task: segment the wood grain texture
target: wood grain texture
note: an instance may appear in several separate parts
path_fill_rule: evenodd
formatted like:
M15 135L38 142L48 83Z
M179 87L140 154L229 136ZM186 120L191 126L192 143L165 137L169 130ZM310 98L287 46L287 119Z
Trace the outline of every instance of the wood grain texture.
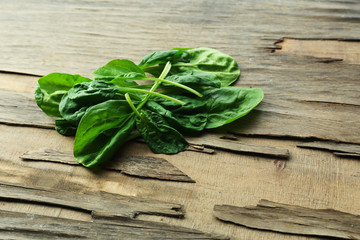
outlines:
M55 118L51 118L44 114L39 107L35 103L33 94L11 92L13 91L0 90L1 99L0 110L0 123L14 125L27 126L47 128L55 128L54 119Z
M310 56L318 58L320 62L326 63L330 63L336 61L344 61L350 64L360 64L360 50L359 46L360 42L359 40L345 39L319 39L321 40L313 39L302 39L284 38L277 42L276 45L275 52L286 52L301 56ZM341 51L338 50L341 49Z
M257 206L242 207L238 207L226 205L214 205L214 213L217 218L221 220L242 225L247 227L295 234L333 237L347 239L360 239L360 217L347 213L330 209L312 209L299 206L277 203L265 200L261 200Z
M343 58L358 59L360 31L358 27L360 6L356 1L320 1L315 4L309 0L280 2L276 0L269 1L265 4L261 1L227 1L223 3L212 3L205 1L195 3L189 0L178 2L170 2L159 0L146 4L139 0L130 2L122 1L74 1L46 3L40 0L23 1L14 1L5 0L0 11L2 23L1 35L4 40L0 49L3 57L0 65L3 70L43 75L53 72L79 73L88 76L96 68L115 58L127 58L137 62L145 55L155 50L162 50L174 47L195 47L204 46L213 47L233 56L238 62L242 71L241 79L235 85L246 87L261 87L265 93L265 100L256 113L250 114L252 124L242 121L236 123L242 127L233 131L242 134L300 137L359 143L359 121L342 119L331 121L324 115L315 113L324 109L322 104L331 103L328 113L333 112L341 105L348 109L353 107L353 112L359 112L359 101L360 88L358 82L360 66L349 61L333 62L319 61L319 56L329 56L335 52ZM316 47L312 50L303 48L303 55L289 51L279 52L271 52L283 37L287 39L301 39L291 44L300 51L302 42L338 40L335 47ZM300 116L296 111L280 114L272 109L263 107L277 102L273 99L279 99L289 103L283 107L288 108L303 102L301 111L309 117ZM339 127L345 123L347 128ZM60 21L58 15L63 16Z
M48 204L71 208L80 210L89 211L93 215L120 216L133 218L140 214L153 214L177 217L183 217L184 213L181 205L177 204L132 197L102 192L99 193L89 192L76 193L68 191L62 191L58 189L37 187L29 185L0 182L0 198L8 200L12 200Z
M202 145L206 147L230 151L241 153L250 153L263 155L281 158L289 158L289 152L287 149L283 149L269 146L263 146L247 144L236 140L231 140L224 138L222 134L204 134L198 137L191 137L187 138L190 144L195 144Z
M360 155L360 145L356 144L339 143L335 142L316 141L314 142L306 142L297 144L297 147L308 148L315 149L328 150L334 152L340 152L354 154Z
M228 236L236 240L245 239L314 240L319 238L290 235L244 228L216 220L213 216L213 205L220 204L238 206L255 205L260 198L312 208L331 208L354 214L360 213L359 160L344 160L328 152L297 148L298 140L276 138L283 136L307 138L314 137L335 141L358 142L359 130L359 65L341 61L328 61L312 55L302 56L287 52L272 52L277 42L284 37L300 39L356 39L360 37L359 16L360 7L358 1L352 0L312 1L308 0L270 1L251 0L239 1L197 1L183 0L173 1L155 0L150 3L138 0L132 1L115 1L75 0L59 1L25 0L16 1L2 0L0 11L0 32L1 46L0 69L16 72L30 72L42 75L55 71L83 74L87 77L96 68L115 58L127 58L137 62L147 53L177 47L195 47L206 46L218 49L232 56L238 61L242 74L236 85L243 87L259 87L264 90L265 99L245 122L239 121L226 131L237 131L239 139L242 143L287 149L291 152L289 160L265 158L248 154L242 155L220 150L213 154L203 154L189 150L165 159L197 180L195 184L136 178L112 171L92 172L86 169L68 165L42 162L24 162L18 157L25 152L45 146L72 152L73 139L64 137L49 129L11 126L0 124L0 180L4 181L59 189L65 191L104 191L123 195L183 204L187 218L181 219L149 215L137 216L143 220L156 221ZM0 201L0 209L74 219L84 219L87 217L66 209ZM37 77L5 73L0 73L0 88L9 91L33 93ZM121 149L120 155L133 155L154 156L145 145L133 142ZM264 136L267 138L253 137L244 137L243 134ZM239 124L248 124L252 129L244 126L239 129Z
M228 239L227 237L215 236L191 229L172 226L165 224L137 220L126 218L118 218L112 221L99 221L89 222L43 216L35 214L29 214L16 212L4 211L0 211L0 230L2 238L11 239L100 239L105 239L109 240L114 239L119 239L130 240L137 239L141 240L160 239L194 239L213 240Z
M112 162L103 167L106 169L111 170L121 171L119 172L130 175L139 177L152 178L164 180L168 180L186 182L196 182L173 165L163 158L146 156L122 156L117 158L115 157ZM50 162L63 163L73 165L81 166L74 157L72 152L66 152L44 147L38 150L29 151L20 156L23 160L40 161L46 161Z
M23 161L18 157L27 151L45 146L70 152L73 146L73 139L60 135L55 130L46 129L0 125L0 143L3 147L0 152L0 180L8 182L37 186L72 192L79 192L88 191L99 192L103 191L128 196L171 202L184 205L187 216L183 219L179 219L150 215L140 215L136 218L143 220L163 222L172 225L181 226L215 234L229 236L233 239L258 239L301 240L305 238L243 228L217 221L213 216L213 205L218 204L225 204L237 206L252 205L262 198L314 208L332 208L356 214L360 211L359 199L360 195L358 184L360 175L359 168L359 161L344 160L334 156L328 152L297 148L298 141L291 140L238 137L243 143L289 149L291 153L289 160L263 158L258 156L236 154L225 151L218 151L213 155L187 151L165 158L171 163L191 176L196 180L196 184L192 184L170 181L160 181L136 178L112 171L93 172L85 168L63 164L57 164L42 162L31 162ZM76 212L54 206L47 207L31 204L22 204L1 200L0 209L14 211L18 211L64 218L83 220L87 217ZM143 144L134 142L126 145L119 154L125 156L133 154L160 157L154 154ZM317 238L306 237L312 240Z

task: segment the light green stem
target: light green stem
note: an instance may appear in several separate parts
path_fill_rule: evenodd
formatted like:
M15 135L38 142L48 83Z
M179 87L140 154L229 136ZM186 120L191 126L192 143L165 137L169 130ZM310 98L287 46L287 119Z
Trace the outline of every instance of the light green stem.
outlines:
M168 61L163 70L160 76L159 75L159 79L164 79L167 75L169 72L171 68L171 63ZM158 87L159 86L161 82L158 79L154 84L150 90L150 92L155 92ZM138 110L147 102L151 95L149 93L144 99L137 107ZM163 95L164 96L168 97L169 96ZM178 99L177 101L179 101Z
M129 105L133 111L137 116L141 117L140 113L138 111L134 105L129 94L127 92L125 95L125 98Z
M127 88L123 87L118 89L119 92L128 92L143 93L147 94L146 97L148 96L152 96L152 95L160 97L165 99L170 100L179 104L183 105L186 103L177 99L157 92L148 91L148 90L139 89ZM139 104L140 105L144 100ZM139 109L139 105L137 108Z
M164 79L149 77L144 77L146 78L135 79L138 80L142 80L159 81L161 83L165 83L181 88L190 92L198 96L198 97L202 97L203 95L194 89L182 84L175 82Z

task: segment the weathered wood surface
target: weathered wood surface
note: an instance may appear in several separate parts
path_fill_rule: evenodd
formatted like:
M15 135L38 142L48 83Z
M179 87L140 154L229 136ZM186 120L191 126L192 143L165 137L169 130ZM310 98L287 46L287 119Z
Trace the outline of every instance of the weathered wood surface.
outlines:
M239 207L227 205L214 205L214 213L217 218L224 221L230 222L252 228L275 231L286 233L332 237L347 239L360 239L360 216L356 216L351 214L331 209L312 209L299 206L277 203L265 200L261 200L257 206L253 206Z
M251 153L269 156L281 158L289 158L289 152L287 149L283 149L269 146L264 146L247 144L240 141L223 138L222 139L223 135L215 134L204 134L198 137L191 137L187 138L190 144L196 144L205 146L205 147L230 151L242 153Z
M271 1L192 1L188 0L170 1L155 0L150 3L142 1L59 1L23 0L17 1L3 0L0 9L0 69L8 71L33 73L41 75L56 71L83 74L87 76L96 68L115 58L128 58L136 62L149 52L176 47L193 47L206 46L216 48L235 57L243 72L236 85L246 87L261 87L265 93L265 98L255 111L242 120L224 130L238 132L241 143L289 149L290 155L289 160L265 158L249 154L243 155L222 151L210 154L187 151L165 159L196 180L195 184L136 178L112 171L92 172L84 168L61 164L22 161L19 156L25 152L45 146L72 152L73 139L64 137L49 129L12 126L0 124L0 180L10 182L53 188L65 191L104 191L128 196L145 198L183 204L187 214L184 219L169 218L150 215L139 215L141 220L160 221L170 224L228 236L234 239L251 239L308 240L317 238L288 235L239 227L216 220L213 216L213 205L220 204L237 206L254 205L262 198L312 208L331 208L354 214L360 213L359 160L345 160L327 152L297 148L298 141L269 137L314 138L353 143L359 143L359 64L333 60L338 58L329 54L329 42L323 41L320 50L325 55L317 56L307 50L307 56L298 55L288 51L274 51L279 40L285 37L304 41L338 39L353 39L353 49L358 48L360 32L358 15L360 8L358 1L313 1L307 0ZM76 219L87 219L82 214L62 208L41 206L0 201L0 209ZM0 73L0 90L33 93L37 77L16 74ZM121 156L132 155L154 156L145 145L133 142L119 152ZM343 41L338 41L338 52L346 52ZM265 138L242 137L243 134L265 136ZM0 95L2 101L6 95Z
M315 149L328 150L334 152L340 152L360 155L360 145L356 144L339 143L335 142L328 142L320 141L317 141L313 142L309 142L301 143L297 144L298 147Z
M112 162L103 167L106 169L111 170L121 171L119 172L130 175L139 177L152 178L166 180L178 181L187 182L196 182L188 176L173 165L163 158L146 156L121 156L117 158L115 157ZM48 148L45 147L38 150L33 151L29 151L20 156L23 160L40 161L46 161L81 166L75 159L72 152L66 152Z
M353 41L352 39L303 39L285 38L280 40L276 43L274 52L283 52L290 53L301 56L312 56L318 58L320 62L329 63L339 61L343 61L350 64L360 64L360 53L357 40ZM325 45L327 47L326 52L322 49ZM341 51L338 50L341 49Z
M224 237L215 236L191 229L172 226L166 224L143 221L119 217L112 221L100 221L90 222L67 219L56 218L34 214L30 214L6 211L0 211L0 230L2 239L87 239L110 240L114 239L132 240L137 239L141 240L160 239L195 239L212 240L229 239Z
M335 104L312 100L307 101L290 100L278 99L271 96L266 99L251 113L235 123L225 127L228 131L241 134L280 137L285 137L308 138L317 139L338 141L342 142L359 143L360 141L358 132L360 128L358 119L360 106L354 105L348 105L339 103ZM297 93L287 93L293 97ZM319 96L328 96L327 92L326 94L319 94ZM347 95L348 92L344 92L344 96ZM318 83L314 83L316 86ZM340 85L343 83L337 83Z
M4 44L0 47L3 57L0 65L2 70L43 75L52 72L80 73L89 76L91 72L99 66L114 58L127 58L137 62L145 55L154 50L169 49L173 47L206 46L217 48L235 57L238 61L242 70L242 76L237 85L248 87L261 87L265 93L265 103L273 103L274 99L282 99L289 103L284 108L293 108L300 103L304 103L301 111L306 112L308 118L295 112L281 113L261 107L238 125L252 125L232 130L242 134L301 137L360 143L359 121L342 119L328 120L327 115L313 114L323 109L324 102L334 104L326 113L335 112L339 104L345 104L344 108L357 112L360 104L358 79L360 69L358 53L360 31L358 27L360 6L356 1L345 2L339 1L320 1L315 4L309 0L280 2L276 1L250 1L241 3L234 1L214 5L204 2L181 1L175 4L158 0L146 5L142 1L120 2L75 1L46 3L39 0L13 2L8 0L3 3L0 13L3 21L1 33ZM347 57L352 61L328 62L318 61L324 57ZM273 52L267 50L281 48L277 45L285 36L287 40L282 43L293 47L297 53L286 48ZM315 52L307 46L312 45L316 42ZM56 17L59 13L65 21L61 21ZM311 101L312 108L304 107ZM348 128L339 128L343 124L347 124ZM21 5L22 11L14 11ZM335 46L338 55L333 56ZM298 54L304 48L304 54Z
M13 125L27 126L47 128L55 128L54 119L47 116L41 110L36 104L34 100L34 94L25 94L8 91L4 90L0 90L1 101L0 108L0 123L8 124Z
M103 192L97 193L86 191L78 193L67 191L62 191L58 189L37 187L29 185L0 182L0 198L8 200L12 200L48 204L82 210L88 211L93 215L120 216L133 218L140 214L151 214L178 217L183 217L184 215L183 209L181 205L172 203L157 201L114 194Z
M19 158L24 152L46 146L71 153L74 139L65 137L50 129L23 127L0 125L0 142L3 147L0 156L0 180L4 181L57 189L64 191L70 191L81 192L85 190L94 191L104 191L128 196L146 198L183 204L186 214L184 219L176 219L145 215L138 216L141 220L160 221L173 225L197 229L202 231L229 236L233 239L285 239L298 240L303 238L267 232L260 232L255 230L229 225L215 220L212 215L214 204L245 205L251 205L255 203L261 198L315 208L325 208L329 207L356 214L360 211L359 199L360 195L358 184L360 175L358 161L340 159L327 152L297 148L298 141L275 139L239 137L241 141L249 144L289 149L290 153L290 159L285 161L278 159L271 160L257 156L236 154L223 151L219 151L212 155L188 151L176 155L166 156L167 160L196 180L196 184L173 182L156 181L131 177L111 171L95 172L89 171L85 168L67 165L42 162L31 162L23 161ZM33 213L81 220L84 216L62 208L50 207L45 208L40 206L0 201L0 209ZM146 145L134 142L122 149L120 155L125 156L133 154L158 157L147 149ZM36 82L35 78L22 76L16 79L20 89L30 81ZM9 80L16 77L2 74L0 80ZM34 91L29 87L26 91Z

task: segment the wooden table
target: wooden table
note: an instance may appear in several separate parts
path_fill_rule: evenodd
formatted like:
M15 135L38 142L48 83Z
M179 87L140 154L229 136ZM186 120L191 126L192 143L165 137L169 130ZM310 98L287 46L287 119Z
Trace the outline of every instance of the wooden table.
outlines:
M12 102L17 116L6 114L8 108L1 108L0 123L0 182L23 184L72 192L106 192L182 204L186 215L182 219L152 215L139 215L137 219L164 223L189 228L216 235L228 236L232 239L313 239L317 238L258 230L223 222L215 218L213 210L215 204L225 204L237 206L256 205L260 199L312 208L330 208L358 215L360 211L360 163L358 158L348 158L337 156L330 152L297 147L298 144L316 140L360 144L360 33L359 20L360 4L357 0L312 1L308 0L294 1L238 1L234 0L220 1L137 1L81 1L1 0L0 5L0 43L1 61L0 88L3 102L9 101L7 93L17 93L30 100L26 102ZM236 152L215 148L215 154L187 151L171 156L153 154L142 142L132 142L121 150L121 155L162 157L193 179L196 183L168 181L130 176L116 171L93 172L83 167L49 162L22 161L19 157L26 152L46 147L71 152L74 138L62 136L52 129L26 124L22 121L29 112L23 112L22 104L31 104L38 77L53 72L79 73L87 77L96 68L115 58L126 58L138 63L144 55L156 50L165 50L175 47L197 47L202 46L216 48L234 57L238 62L242 72L237 86L263 88L265 95L264 100L251 114L222 130L221 134L234 136L239 143L289 150L289 159L259 154ZM15 201L1 198L0 209L70 219L90 221L90 215L86 212L58 206ZM205 136L202 141L208 142Z

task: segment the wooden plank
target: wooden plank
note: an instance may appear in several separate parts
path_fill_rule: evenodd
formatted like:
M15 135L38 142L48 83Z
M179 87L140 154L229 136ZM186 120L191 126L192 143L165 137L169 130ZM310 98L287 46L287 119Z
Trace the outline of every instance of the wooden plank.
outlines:
M17 212L3 211L0 210L0 230L2 238L11 239L109 239L107 240L116 239L132 240L135 239L163 239L164 235L168 239L202 239L206 240L229 239L225 237L215 236L192 229L167 225L167 224L136 220L127 218L117 218L113 221L101 221L89 222L43 216L35 214L29 214Z
M0 94L2 100L0 106L0 123L14 125L29 126L47 128L55 128L54 119L49 117L42 112L40 108L36 105L33 94L19 93L3 90L0 89Z
M94 192L86 192L78 193L51 188L47 188L22 184L17 184L5 182L0 182L0 198L8 200L13 200L38 203L55 205L75 209L89 211L92 215L121 216L133 218L140 214L151 214L176 217L183 217L184 213L181 205L177 204L153 200L103 192L98 193Z
M360 64L360 54L359 41L350 39L304 39L284 38L277 42L275 52L284 52L293 54L301 56L311 56L319 58L322 62L329 63L335 61L342 61L346 62L350 64ZM341 51L338 50L341 49Z
M190 137L186 139L192 144L196 144L206 146L204 147L219 149L236 152L241 153L251 153L269 156L276 157L285 158L289 158L289 152L287 149L283 149L269 146L262 146L250 144L246 144L246 143L234 140L224 139L222 134L204 134L199 137Z
M277 203L265 200L261 200L257 206L251 207L238 207L227 205L215 205L214 209L214 213L217 218L224 221L230 222L252 228L288 233L304 235L310 235L332 237L347 239L360 239L360 217L347 213L330 209L312 209L299 206Z
M151 5L145 4L141 1L99 2L92 0L85 4L75 1L47 3L37 0L27 1L23 0L15 2L6 1L1 10L3 44L1 48L4 60L1 64L3 69L18 72L29 72L43 75L55 71L85 74L90 74L99 63L105 63L108 59L123 58L129 58L137 61L151 49L167 49L177 46L190 46L197 45L218 47L233 52L242 63L256 67L262 53L258 48L266 45L268 39L278 39L282 37L311 38L340 38L355 39L360 35L357 26L359 5L347 4L343 1L321 2L314 3L309 0L302 0L301 5L294 1L288 1L284 3L273 0L265 4L261 1L247 1L240 5L235 1L228 1L222 4L218 3L195 3L189 0L183 0L181 4L157 0ZM59 21L55 16L61 13L67 21ZM273 15L286 16L288 21L284 22L281 18L274 18ZM23 6L22 11L17 11L17 18L13 14L18 7ZM123 23L121 33L117 31L118 23ZM173 17L176 11L181 11L183 16ZM145 22L153 22L152 27L142 24ZM181 36L173 34L183 29ZM104 12L112 12L105 17ZM341 13L332 9L341 9ZM246 61L251 55L252 61ZM261 17L254 19L254 14ZM133 16L142 16L137 19ZM264 58L262 63L269 59ZM249 44L255 47L250 48ZM273 63L270 67L277 64ZM319 31L310 31L314 29Z
M290 114L269 112L264 110L255 109L251 113L232 124L227 125L223 129L235 134L254 136L288 137L299 138L305 139L310 138L322 140L328 140L360 144L359 126L359 122L343 122L347 124L345 129L340 121L320 119L318 118L304 117Z
M112 170L120 171L121 173L139 177L160 179L164 180L168 180L184 182L196 182L173 165L163 158L147 156L117 156L108 165L104 166L105 169ZM44 147L38 150L25 152L21 157L23 160L40 161L46 161L59 163L63 163L73 165L80 165L75 159L72 152L68 152L60 151L53 149Z
M340 152L354 154L360 154L360 145L356 144L341 143L335 142L315 141L313 142L306 142L297 144L297 147L307 148L316 149L327 150L336 152Z

